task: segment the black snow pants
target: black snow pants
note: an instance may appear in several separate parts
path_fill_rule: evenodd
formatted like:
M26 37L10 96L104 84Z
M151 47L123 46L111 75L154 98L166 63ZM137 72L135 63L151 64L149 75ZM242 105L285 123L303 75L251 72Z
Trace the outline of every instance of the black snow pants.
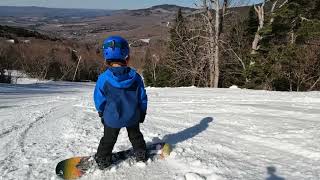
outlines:
M96 157L104 159L108 159L111 158L113 149L120 131L120 128L112 128L105 125L104 130L104 136L101 138L96 155ZM128 133L129 139L133 147L134 151L146 150L146 144L142 132L141 134L139 123L138 125L126 128Z

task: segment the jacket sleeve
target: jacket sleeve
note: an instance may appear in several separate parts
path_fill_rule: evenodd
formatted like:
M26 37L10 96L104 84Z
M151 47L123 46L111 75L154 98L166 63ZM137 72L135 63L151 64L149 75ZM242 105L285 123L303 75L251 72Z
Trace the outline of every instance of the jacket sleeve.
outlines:
M94 99L95 107L99 113L103 113L106 103L106 98L105 93L103 89L104 83L106 81L104 81L102 76L101 75L98 79L98 80L95 87L94 94Z
M147 106L148 100L146 92L143 81L140 75L139 79L139 83L140 97L140 103L141 111L145 113L146 113L147 109Z

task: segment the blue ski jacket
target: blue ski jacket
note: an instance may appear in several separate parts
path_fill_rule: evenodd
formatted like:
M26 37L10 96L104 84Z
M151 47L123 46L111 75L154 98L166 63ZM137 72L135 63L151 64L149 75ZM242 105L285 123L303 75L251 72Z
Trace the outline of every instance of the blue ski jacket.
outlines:
M95 106L98 112L103 114L104 124L110 127L115 128L129 127L135 125L139 123L141 117L146 114L147 108L147 97L143 82L141 77L135 70L128 67L110 67L105 72L100 75L96 84L94 92L94 98Z

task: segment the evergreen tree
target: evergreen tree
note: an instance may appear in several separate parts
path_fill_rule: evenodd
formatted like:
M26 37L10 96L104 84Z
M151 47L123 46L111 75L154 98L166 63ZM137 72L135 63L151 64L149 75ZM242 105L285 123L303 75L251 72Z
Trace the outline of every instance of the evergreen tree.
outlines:
M246 21L245 20L246 30L246 37L248 37L251 42L253 41L255 34L257 31L259 25L259 21L255 11L254 6L251 6L249 11L249 15Z
M256 66L260 72L261 71L259 79L262 80L260 85L263 84L274 90L307 90L319 76L320 70L318 55L316 51L311 51L308 49L316 49L320 50L318 46L316 47L309 44L316 38L319 38L320 32L320 25L318 17L318 12L314 10L319 5L319 1L299 0L292 0L274 12L273 16L274 22L264 27L264 28L261 32L264 38L261 42L260 55L257 56Z
M221 87L229 87L232 85L244 86L250 80L254 81L254 76L249 76L249 70L251 70L250 62L253 60L250 56L250 50L252 46L252 42L254 38L259 25L259 21L255 11L254 6L251 6L247 18L234 17L232 22L238 22L233 24L227 34L227 40L229 43L230 48L235 52L228 51L222 55L223 61L221 68ZM249 87L254 87L253 85Z
M311 11L311 13L312 19L316 19L320 20L320 10L319 12L320 6L320 0L316 0L312 2L314 2L314 5Z

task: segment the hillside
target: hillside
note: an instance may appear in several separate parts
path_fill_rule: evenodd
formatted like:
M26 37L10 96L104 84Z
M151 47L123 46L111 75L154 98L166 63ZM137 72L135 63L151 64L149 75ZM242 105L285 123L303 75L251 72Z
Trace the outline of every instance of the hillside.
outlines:
M15 39L17 40L19 38L33 38L45 40L55 41L60 40L56 37L51 37L48 35L42 34L36 31L29 30L24 28L16 27L4 26L0 25L0 37L6 38L9 39Z
M165 26L174 16L175 12L164 10L162 13L156 12L149 14L148 13L154 10L151 9L153 8L141 10L119 10L115 11L103 10L66 9L45 8L36 7L0 7L0 23L3 25L21 27L29 29L48 33L54 36L58 36L69 39L83 40L93 42L108 35L105 34L126 34L126 37L135 39L153 37L158 37L162 34L166 34ZM148 16L135 16L134 13L148 14ZM141 30L146 30L145 33L141 34ZM156 31L156 29L164 29L163 31Z
M144 39L148 38L155 39L166 39L168 36L168 22L171 22L174 18L179 8L181 8L185 15L192 14L197 9L165 4L143 9L129 10L109 10L75 9L41 8L43 7L10 7L0 6L0 22L2 25L23 27L29 29L38 31L65 38L91 42L95 42L109 35L115 34L119 34L133 41L140 39ZM234 8L233 12L236 12L246 17L248 13L248 7L240 7L238 8Z

